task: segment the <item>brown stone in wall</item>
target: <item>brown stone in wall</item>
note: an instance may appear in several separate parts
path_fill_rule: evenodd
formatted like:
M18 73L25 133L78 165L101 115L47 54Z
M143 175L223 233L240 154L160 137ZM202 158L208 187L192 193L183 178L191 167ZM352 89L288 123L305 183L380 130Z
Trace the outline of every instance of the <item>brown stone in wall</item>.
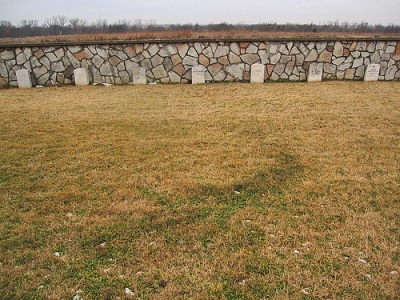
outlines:
M199 57L199 64L203 65L203 66L207 67L209 64L210 63L208 58L203 54L200 54Z
M331 62L332 54L333 53L326 50L325 50L321 52L317 60L319 62Z
M120 59L116 56L112 56L109 60L110 64L114 66L118 65L121 61L121 59Z
M355 69L350 68L352 69L347 69L345 73L345 79L354 79Z
M44 53L42 49L38 49L34 54L36 58L37 56L38 60L40 58L45 55L44 54Z
M128 46L125 48L125 52L128 56L128 57L132 58L133 57L137 54L136 52L136 48L133 46Z
M91 59L93 57L93 53L92 55L89 51L86 51L85 49L81 51L76 53L75 56L77 59L81 61L83 59Z
M265 72L269 75L267 76L271 76L272 72L274 68L274 65L273 64L269 64L266 66L267 72Z
M174 54L176 55L172 55L171 59L174 66L176 66L181 63L182 63L182 58L178 55L180 54Z
M348 57L350 54L350 53L349 49L345 48L343 50L343 55L344 57Z
M241 42L239 43L240 49L240 54L244 54L246 53L246 49L250 43L248 42Z
M400 42L397 42L395 51L393 55L393 58L396 59L400 59Z
M186 70L182 64L181 63L177 65L173 68L173 72L174 71L179 75L182 77L186 72Z
M246 71L247 72L244 72L243 80L247 81L250 80L250 72Z
M226 65L230 63L230 62L227 57L228 56L225 56L218 58L218 62L222 64L222 65Z
M213 64L209 66L208 69L210 73L213 77L217 75L218 73L223 67L221 64Z

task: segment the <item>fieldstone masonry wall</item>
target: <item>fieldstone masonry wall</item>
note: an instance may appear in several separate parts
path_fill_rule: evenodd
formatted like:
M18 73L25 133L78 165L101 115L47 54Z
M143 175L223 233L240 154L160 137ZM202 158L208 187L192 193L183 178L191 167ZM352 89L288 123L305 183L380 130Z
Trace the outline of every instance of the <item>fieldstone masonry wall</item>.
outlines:
M145 67L147 82L166 83L190 83L192 74L192 66L204 65L206 82L235 81L250 81L251 65L258 63L265 66L265 81L306 81L311 62L323 63L322 79L355 80L362 80L368 64L380 64L379 80L400 80L400 41L394 40L312 41L226 41L150 41L129 43L65 45L0 46L0 87L18 86L16 71L23 68L30 72L33 85L47 85L70 84L74 82L74 68L87 68L91 83L126 84L132 82L134 67Z

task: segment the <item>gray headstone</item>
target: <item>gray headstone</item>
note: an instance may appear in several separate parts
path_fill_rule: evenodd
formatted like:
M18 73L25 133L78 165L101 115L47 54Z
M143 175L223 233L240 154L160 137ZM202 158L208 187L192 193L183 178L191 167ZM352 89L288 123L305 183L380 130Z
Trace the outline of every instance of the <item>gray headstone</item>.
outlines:
M89 83L88 77L88 73L86 69L84 68L78 68L74 70L74 75L75 85L88 85Z
M312 63L311 65L310 63L309 71L308 75L307 82L318 82L322 80L323 67L323 63Z
M143 67L136 67L138 68L133 68L132 79L132 83L135 84L145 84L147 83L146 74L146 69Z
M368 65L364 75L364 81L377 81L379 77L380 65L381 64L372 64Z
M250 83L264 83L265 70L265 66L262 64L254 64L250 66L252 67L251 68Z
M18 85L19 88L30 88L32 87L32 83L30 75L28 70L24 69L19 69L21 70L17 70L16 73Z
M199 65L197 66L193 66L192 69L192 84L204 84L205 82L205 69L203 66Z

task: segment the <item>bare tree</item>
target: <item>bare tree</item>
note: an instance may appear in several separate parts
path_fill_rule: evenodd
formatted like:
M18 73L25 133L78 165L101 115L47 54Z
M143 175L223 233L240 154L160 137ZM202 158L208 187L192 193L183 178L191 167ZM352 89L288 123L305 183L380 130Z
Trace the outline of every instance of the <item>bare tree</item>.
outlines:
M72 29L75 34L82 33L83 33L83 30L86 26L86 20L77 18L73 18L69 19L69 24L72 28Z
M99 19L94 23L93 24L96 28L98 32L106 33L108 28L108 24L107 20L103 19Z

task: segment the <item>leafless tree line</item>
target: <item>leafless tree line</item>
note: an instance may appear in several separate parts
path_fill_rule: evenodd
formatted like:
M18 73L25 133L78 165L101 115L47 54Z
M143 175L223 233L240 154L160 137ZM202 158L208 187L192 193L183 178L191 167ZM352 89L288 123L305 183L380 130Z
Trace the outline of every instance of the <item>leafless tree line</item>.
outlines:
M103 18L89 24L85 19L75 18L70 18L59 15L46 19L42 25L39 25L37 20L21 20L15 27L10 21L0 20L0 38L57 35L91 34L98 33L122 33L133 32L156 31L173 31L184 30L197 32L206 31L234 31L239 30L265 32L337 32L372 33L400 33L400 25L391 24L386 26L377 24L373 25L366 22L355 23L343 22L339 23L338 21L321 24L297 24L289 23L285 24L271 23L263 23L250 25L222 23L205 25L193 24L180 24L158 25L156 20L147 20L137 19L133 21L124 19L110 24Z

